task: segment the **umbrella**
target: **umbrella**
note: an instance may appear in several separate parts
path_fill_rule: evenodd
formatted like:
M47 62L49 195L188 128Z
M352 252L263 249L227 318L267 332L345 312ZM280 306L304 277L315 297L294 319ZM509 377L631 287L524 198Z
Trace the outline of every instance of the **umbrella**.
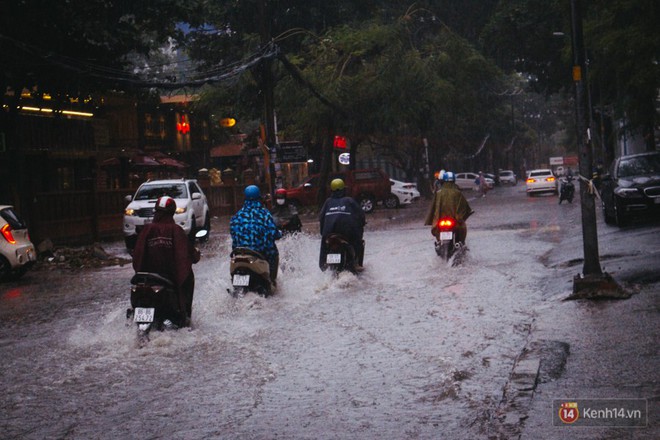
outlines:
M144 155L140 155L133 156L130 161L133 166L144 167L157 167L161 165L157 160L150 156Z
M158 163L164 166L169 167L178 168L182 169L190 166L188 164L172 158L168 157L161 157L163 158L158 158L156 159Z
M101 161L100 167L106 168L116 167L120 166L120 159L115 157L114 157Z

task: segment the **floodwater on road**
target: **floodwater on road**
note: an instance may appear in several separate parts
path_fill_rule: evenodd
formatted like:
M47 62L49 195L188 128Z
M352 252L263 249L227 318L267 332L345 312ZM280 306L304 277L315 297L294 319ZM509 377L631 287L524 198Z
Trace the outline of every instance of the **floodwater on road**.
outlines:
M0 286L0 351L3 359L0 388L0 430L2 438L39 439L45 438L320 439L486 438L497 433L490 427L514 362L529 335L536 305L544 298L539 286L547 271L541 258L580 222L565 213L577 211L577 206L556 206L556 198L526 199L517 186L470 202L477 213L468 222L469 257L460 267L450 267L435 255L430 228L422 225L426 207L407 207L420 213L415 220L396 222L393 215L370 218L366 234L365 271L359 275L322 273L318 267L319 237L311 232L282 239L277 294L265 299L250 293L241 299L229 296L229 238L225 231L214 231L202 249L203 259L195 267L196 281L192 329L152 334L150 344L138 349L134 327L125 321L132 270L130 266L64 273L41 271L28 274L24 280Z

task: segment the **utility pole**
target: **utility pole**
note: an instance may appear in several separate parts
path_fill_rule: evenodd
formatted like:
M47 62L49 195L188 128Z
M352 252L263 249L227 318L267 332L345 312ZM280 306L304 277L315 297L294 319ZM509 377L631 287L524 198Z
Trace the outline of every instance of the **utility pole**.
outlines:
M573 70L573 79L575 87L575 97L577 146L579 157L579 167L580 175L586 179L591 179L593 158L591 146L585 142L588 136L588 129L585 125L585 83L587 79L584 74L585 70L584 47L581 10L579 0L571 0L572 40ZM602 272L599 260L599 255L594 194L591 193L589 182L580 178L580 191L584 257L583 275L601 276Z
M261 64L261 84L264 106L265 129L266 147L268 150L269 163L263 165L268 167L270 177L269 182L271 198L274 202L275 180L275 163L277 158L275 128L274 97L274 83L272 69L273 62L271 58L265 58ZM271 38L270 15L267 10L266 0L260 0L258 3L260 24L261 44L265 46L271 43Z

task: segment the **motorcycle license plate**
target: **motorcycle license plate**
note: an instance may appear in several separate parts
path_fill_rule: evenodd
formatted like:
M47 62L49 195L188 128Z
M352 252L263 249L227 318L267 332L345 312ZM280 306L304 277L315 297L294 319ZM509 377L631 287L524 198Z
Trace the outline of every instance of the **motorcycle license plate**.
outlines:
M341 262L341 254L327 254L326 263L329 264L340 264Z
M134 311L134 322L143 323L148 323L153 322L154 318L155 310L154 308L148 308L136 307Z
M251 275L248 275L234 274L232 284L233 282L233 286L249 286L250 276Z
M449 231L442 231L444 232L440 232L440 237L439 235L440 240L451 240L453 237L453 232Z

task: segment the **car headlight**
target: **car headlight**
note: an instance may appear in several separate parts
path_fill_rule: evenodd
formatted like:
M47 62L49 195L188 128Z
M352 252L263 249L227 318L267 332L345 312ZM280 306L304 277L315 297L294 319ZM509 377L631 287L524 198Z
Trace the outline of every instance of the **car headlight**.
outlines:
M629 198L642 197L641 193L635 188L623 188L619 187L614 190L614 193L618 196L624 198Z
M135 210L131 208L127 208L126 210L125 208L125 215L128 216L134 216L135 214Z
M182 214L186 212L187 208L188 207L177 207L175 214Z

